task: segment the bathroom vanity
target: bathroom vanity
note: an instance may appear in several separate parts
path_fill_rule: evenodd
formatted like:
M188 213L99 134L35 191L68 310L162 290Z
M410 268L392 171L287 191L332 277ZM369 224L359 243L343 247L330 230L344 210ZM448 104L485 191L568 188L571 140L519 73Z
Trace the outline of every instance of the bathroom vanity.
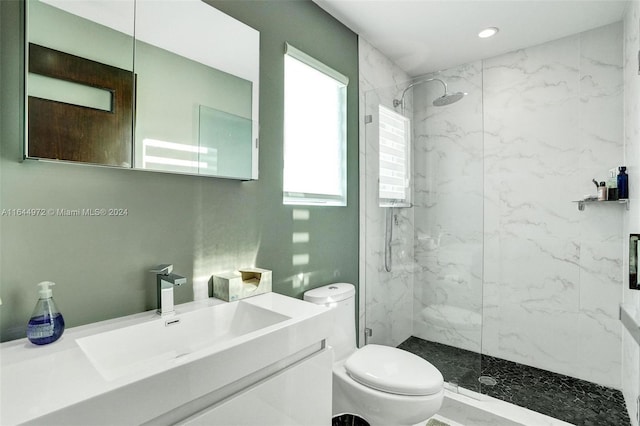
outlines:
M252 425L276 424L281 425L325 425L331 422L331 375L332 353L325 343L332 320L330 309L274 293L269 293L229 303L214 298L176 306L176 315L162 317L152 311L70 329L55 343L39 348L23 339L0 344L0 365L1 399L0 425L26 424L105 425L109 424Z

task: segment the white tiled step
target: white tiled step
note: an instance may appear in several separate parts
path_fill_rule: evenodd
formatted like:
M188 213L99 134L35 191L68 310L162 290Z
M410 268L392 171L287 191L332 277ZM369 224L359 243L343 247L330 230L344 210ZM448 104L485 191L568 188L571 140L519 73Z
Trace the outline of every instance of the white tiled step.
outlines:
M465 394L445 390L445 396L442 408L434 418L448 424L450 426L514 426L518 425L531 426L571 426L571 424L545 415L492 397L463 389L458 389Z

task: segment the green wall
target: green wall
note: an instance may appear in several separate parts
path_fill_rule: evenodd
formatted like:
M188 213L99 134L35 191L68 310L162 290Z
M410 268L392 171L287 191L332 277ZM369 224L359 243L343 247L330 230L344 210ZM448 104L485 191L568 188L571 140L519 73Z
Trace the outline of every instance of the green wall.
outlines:
M211 1L219 9L261 31L260 156L260 180L251 183L218 179L35 161L20 162L21 130L20 100L21 92L20 63L19 2L2 0L0 4L0 146L0 209L32 209L125 208L129 214L121 217L58 217L0 216L0 329L2 341L23 337L26 323L37 298L36 283L43 280L55 281L54 296L70 327L155 308L155 277L147 271L157 263L174 263L176 273L187 276L190 284L176 289L176 303L206 297L211 274L253 264L273 270L274 291L299 298L306 289L337 281L358 283L358 211L357 36L309 1ZM287 41L348 76L348 207L294 207L282 205L283 49ZM309 232L309 243L292 243L293 232ZM309 254L308 265L292 265L294 254ZM309 220L294 220L294 210L307 210Z

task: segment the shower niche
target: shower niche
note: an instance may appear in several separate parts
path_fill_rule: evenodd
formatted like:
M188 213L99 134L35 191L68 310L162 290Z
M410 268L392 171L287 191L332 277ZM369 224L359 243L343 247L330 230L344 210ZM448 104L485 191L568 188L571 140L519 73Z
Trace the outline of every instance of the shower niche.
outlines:
M640 290L640 276L638 273L639 266L640 240L640 234L630 234L629 239L629 288L635 290Z

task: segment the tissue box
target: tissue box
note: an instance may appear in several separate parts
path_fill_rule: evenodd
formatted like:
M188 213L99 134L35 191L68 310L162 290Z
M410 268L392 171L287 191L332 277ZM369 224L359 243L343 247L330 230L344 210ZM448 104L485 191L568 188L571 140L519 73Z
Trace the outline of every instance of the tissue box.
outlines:
M272 290L272 271L258 268L245 268L237 271L213 275L213 297L224 300L229 302L273 291Z

